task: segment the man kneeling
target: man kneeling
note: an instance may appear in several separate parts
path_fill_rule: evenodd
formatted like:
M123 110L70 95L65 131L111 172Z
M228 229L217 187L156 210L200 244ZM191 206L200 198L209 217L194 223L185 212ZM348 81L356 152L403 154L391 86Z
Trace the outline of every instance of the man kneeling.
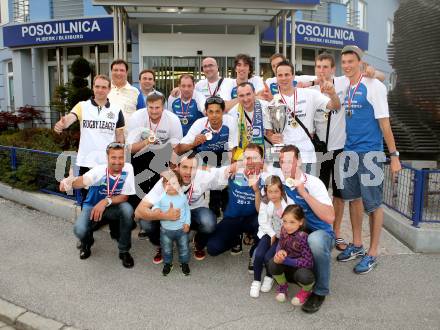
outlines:
M129 268L134 267L134 261L129 252L131 245L131 233L132 227L133 209L127 201L129 195L135 195L134 177L132 165L125 162L124 151L124 144L117 143L113 142L108 145L106 150L107 152L108 164L97 166L87 172L82 176L76 177L70 176L64 179L60 183L60 191L67 191L73 188L78 189L86 187L90 187L86 198L83 204L83 208L74 226L74 234L81 240L80 259L87 259L91 254L91 247L94 242L92 226L93 222L98 222L104 219L108 220L111 225L119 225L119 231L120 235L118 240L119 256L124 267Z

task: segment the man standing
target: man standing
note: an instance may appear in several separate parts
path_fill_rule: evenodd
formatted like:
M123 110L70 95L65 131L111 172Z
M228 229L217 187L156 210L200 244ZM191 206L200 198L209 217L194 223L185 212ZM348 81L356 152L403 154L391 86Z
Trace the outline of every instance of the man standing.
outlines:
M144 104L146 107L147 105L148 94L155 93L163 96L163 94L155 89L155 72L151 69L143 69L139 74L139 78L140 92L138 98L138 108L139 110L139 105Z
M245 54L239 54L235 57L234 64L234 69L236 77L232 82L231 99L237 98L237 89L239 85L243 83L248 82L252 85L255 93L258 94L264 90L264 83L261 77L257 76L253 74L254 69L254 65L252 60L250 56Z
M134 87L127 81L128 73L128 63L122 59L118 59L111 63L111 91L108 96L111 103L120 108L123 112L125 118L127 122L133 113L138 109L144 108L145 106L143 99L139 100L138 99L140 93L138 89Z
M114 142L109 144L106 149L109 163L96 166L82 176L76 177L70 176L64 179L60 183L60 191L68 191L74 188L78 189L88 186L90 187L81 212L75 223L74 230L75 235L81 240L80 259L87 259L91 254L91 248L94 242L92 226L94 222L99 222L104 219L111 223L115 222L119 224L120 235L118 241L119 257L122 261L123 266L127 268L131 268L135 265L133 259L129 252L131 245L131 236L133 209L127 201L129 195L135 195L133 170L131 164L125 163L124 152L124 145L119 143Z
M334 220L334 211L330 198L324 185L317 177L303 173L301 169L301 162L300 151L296 146L290 145L285 145L280 152L280 163L282 172L285 179L285 191L288 198L288 204L296 204L302 207L305 215L306 223L306 229L310 233L308 237L308 243L312 252L314 260L314 269L316 280L312 293L308 299L302 307L305 312L312 313L318 311L329 292L331 261L331 251L335 243L335 237L331 225Z
M130 119L127 126L128 135L127 139L127 143L133 156L132 161L136 177L136 181L137 195L129 199L134 209L138 205L143 196L148 193L160 178L160 172L165 169L165 163L169 160L171 153L170 143L173 148L182 138L182 129L178 117L170 111L164 111L164 99L162 95L157 94L153 94L148 97L148 107L135 112ZM153 160L156 156L158 160L165 160L160 164L161 168L150 168Z
M69 114L63 117L56 123L54 128L55 132L60 133L78 120L80 124L80 133L81 131L78 153L76 160L76 165L80 167L79 174L80 176L87 172L90 168L107 163L107 156L105 151L108 144L113 141L124 143L124 128L125 124L124 117L120 108L109 102L108 97L110 90L110 80L107 76L101 75L96 75L93 80L93 92L94 96L89 100L80 102L73 108ZM85 188L82 192L83 201L87 194L87 190Z
M196 91L204 95L205 99L213 96L217 96L222 98L225 102L225 107L226 111L227 111L237 104L237 100L231 100L232 82L230 78L224 78L219 76L218 66L216 60L210 57L206 57L202 62L202 68L205 78L196 83L195 87Z
M292 64L288 62L281 62L276 69L277 75L278 89L279 93L274 96L273 102L287 105L287 124L282 134L275 134L272 129L272 124L270 119L267 115L264 125L266 130L266 134L271 143L276 144L295 145L300 149L302 157L304 169L306 173L313 173L312 164L316 163L315 149L310 136L313 131L313 120L317 109L326 109L331 110L340 108L340 101L331 82L327 82L321 91L330 97L328 97L314 90L294 87L293 82L295 77Z
M180 120L184 137L190 128L196 120L204 116L204 109L205 97L195 91L194 77L188 74L184 74L179 77L179 95L177 98L170 95L168 99L168 110L172 112L178 116Z
M263 121L267 106L267 102L257 99L255 93L254 86L249 82L245 82L238 85L237 88L238 104L231 109L228 113L234 120L238 120L238 147L234 154L233 159L237 160L241 158L244 150L248 143L253 143L258 145L264 149L264 128Z
M351 171L353 175L343 178L342 197L349 202L350 212L353 234L353 243L337 256L337 261L346 261L361 257L361 261L354 267L354 272L358 274L365 274L372 270L377 264L379 240L383 224L383 210L380 206L383 202L383 176L382 163L385 159L383 152L383 141L384 139L390 152L391 164L391 170L394 175L401 169L399 158L390 124L386 87L376 79L365 78L361 71L363 51L356 46L345 46L342 51L341 60L343 72L349 81L344 102L344 106L346 117L346 140L343 153L350 157L345 159L344 172ZM366 255L362 244L362 222L363 218L362 207L369 214L370 226L370 247Z
M214 230L217 220L215 213L208 206L208 200L207 195L209 191L223 188L227 183L226 179L229 173L229 167L203 169L198 166L198 160L195 153L191 153L182 158L177 166L176 170L181 176L183 181L183 185L182 189L187 197L191 212L191 229L197 231L194 240L194 256L196 260L203 260L206 255L204 248L208 237ZM139 221L141 227L150 241L157 249L156 254L153 259L153 263L158 264L163 261L160 246L160 220L174 220L179 218L181 210L173 208L163 213L158 217L153 215L151 211L152 207L162 195L163 191L162 181L160 180L144 198L135 210L135 216Z

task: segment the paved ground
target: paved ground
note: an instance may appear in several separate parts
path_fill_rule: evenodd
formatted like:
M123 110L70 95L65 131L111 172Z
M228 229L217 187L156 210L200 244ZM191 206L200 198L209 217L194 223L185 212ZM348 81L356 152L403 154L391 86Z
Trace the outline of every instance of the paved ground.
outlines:
M253 278L246 272L247 260L246 256L233 257L227 254L200 262L191 260L192 276L184 277L176 267L167 279L160 274L161 267L151 264L152 248L147 241L134 240L132 252L136 263L135 268L128 270L122 267L118 258L116 246L105 230L95 234L96 241L91 256L86 262L79 259L70 223L4 200L0 198L0 297L37 313L80 328L95 329L143 329L147 328L194 329L304 328L311 329L371 328L378 329L440 329L440 255L424 255L414 254L384 230L382 256L376 270L365 276L354 275L352 271L353 263L333 264L332 292L319 312L310 316L288 304L279 304L274 299L274 293L263 294L259 299L249 298L249 286Z

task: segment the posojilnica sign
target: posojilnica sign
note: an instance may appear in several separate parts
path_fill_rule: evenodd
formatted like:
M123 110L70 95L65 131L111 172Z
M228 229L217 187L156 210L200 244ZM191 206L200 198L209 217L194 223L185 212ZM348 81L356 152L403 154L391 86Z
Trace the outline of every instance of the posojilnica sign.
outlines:
M96 18L90 18L67 20L61 20L41 22L12 25L3 27L3 38L5 47L21 47L54 44L59 44L81 42L88 42L113 41L113 17L98 17Z

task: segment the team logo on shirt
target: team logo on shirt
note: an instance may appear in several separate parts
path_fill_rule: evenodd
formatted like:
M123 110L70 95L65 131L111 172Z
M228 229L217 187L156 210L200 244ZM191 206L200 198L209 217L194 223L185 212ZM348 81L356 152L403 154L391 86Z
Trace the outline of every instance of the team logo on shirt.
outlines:
M109 112L107 115L108 118L110 119L114 119L115 118L115 114L113 112Z

